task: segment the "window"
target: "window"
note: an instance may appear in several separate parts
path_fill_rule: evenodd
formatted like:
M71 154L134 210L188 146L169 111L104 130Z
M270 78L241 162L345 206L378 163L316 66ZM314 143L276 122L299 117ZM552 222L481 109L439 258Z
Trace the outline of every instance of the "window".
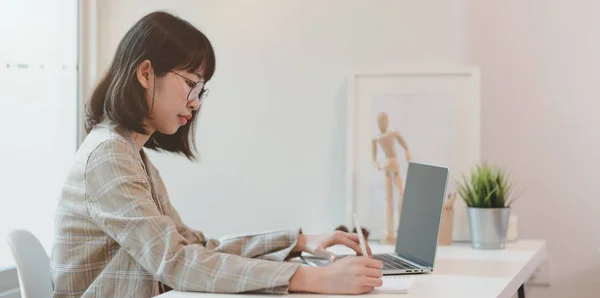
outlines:
M5 239L9 231L16 228L28 229L37 236L50 254L54 224L53 219L57 200L77 147L78 23L78 0L9 0L3 2L0 11L0 103L0 179L0 268L12 267L14 263Z

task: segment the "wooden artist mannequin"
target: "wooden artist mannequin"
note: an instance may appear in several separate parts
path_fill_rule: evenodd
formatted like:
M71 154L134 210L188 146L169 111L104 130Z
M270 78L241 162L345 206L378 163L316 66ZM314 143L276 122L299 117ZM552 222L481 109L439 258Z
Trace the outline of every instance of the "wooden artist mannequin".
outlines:
M408 162L413 161L408 147L405 141L398 131L388 130L389 122L388 113L382 112L377 115L378 126L381 134L372 140L372 157L374 165L378 170L383 170L386 178L386 203L387 225L386 236L381 240L385 243L395 243L396 237L393 232L393 187L394 183L398 192L398 206L399 210L398 214L400 217L402 206L402 201L404 193L404 188L402 179L400 175L400 164L397 158L396 149L396 142L400 144L405 150L406 158ZM385 156L384 162L380 165L377 161L377 144L379 144Z
M438 239L438 245L446 246L452 244L453 238L453 232L454 210L454 203L457 197L457 192L453 192L447 195L447 199L444 203Z

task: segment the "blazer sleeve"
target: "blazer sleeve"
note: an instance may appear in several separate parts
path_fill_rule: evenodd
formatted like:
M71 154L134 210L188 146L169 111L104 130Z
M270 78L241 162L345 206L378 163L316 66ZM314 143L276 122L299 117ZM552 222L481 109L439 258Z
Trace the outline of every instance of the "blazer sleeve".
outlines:
M90 155L86 168L86 209L92 221L100 227L150 273L159 281L176 290L229 293L252 292L283 294L288 292L290 279L301 264L249 258L224 252L233 250L231 245L219 244L212 249L199 243L190 243L178 230L177 225L170 216L161 214L152 196L152 190L141 161L136 156L137 152L128 144L119 140L110 140L103 143ZM278 255L285 254L285 249L293 237L289 231L264 237L266 249L254 249L255 253L259 252Z
M147 162L152 168L153 175L157 185L157 190L161 197L160 202L166 214L170 216L175 224L179 233L183 236L191 243L198 243L206 247L212 251L228 253L250 258L256 258L275 261L285 261L300 256L301 252L291 252L298 242L298 237L302 232L301 228L295 229L287 229L243 234L224 237L220 239L212 238L202 232L192 228L183 222L179 213L172 204L168 196L168 192L158 171L151 162Z

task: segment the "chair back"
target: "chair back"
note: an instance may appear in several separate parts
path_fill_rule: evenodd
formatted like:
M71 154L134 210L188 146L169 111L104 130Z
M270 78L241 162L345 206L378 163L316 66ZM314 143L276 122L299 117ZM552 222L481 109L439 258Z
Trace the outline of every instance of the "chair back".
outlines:
M53 288L50 269L50 261L46 252L38 239L29 231L20 229L11 231L8 237L8 241L17 269L21 294L21 298L47 298L53 296Z

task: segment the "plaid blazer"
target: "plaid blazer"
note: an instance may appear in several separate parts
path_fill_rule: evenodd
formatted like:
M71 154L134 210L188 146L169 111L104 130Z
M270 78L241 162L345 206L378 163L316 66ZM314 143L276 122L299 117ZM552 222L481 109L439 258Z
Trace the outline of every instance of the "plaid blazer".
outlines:
M76 155L74 165L65 182L55 215L55 230L50 263L54 289L54 297L151 297L169 290L233 293L246 292L282 294L288 293L289 280L301 264L286 261L299 254L290 252L296 244L300 230L283 230L241 235L220 239L211 239L201 232L192 229L183 223L178 213L171 204L159 173L142 150L138 151L129 131L110 123L103 123L96 126L85 139Z

